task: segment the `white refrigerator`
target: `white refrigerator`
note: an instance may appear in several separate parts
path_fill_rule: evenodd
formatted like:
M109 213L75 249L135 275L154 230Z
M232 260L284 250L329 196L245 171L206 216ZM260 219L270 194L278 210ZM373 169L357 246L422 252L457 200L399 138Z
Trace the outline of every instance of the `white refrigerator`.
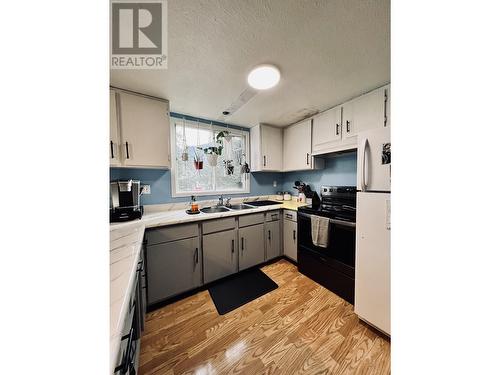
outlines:
M357 176L356 248L355 277L355 300L354 309L356 314L363 320L390 336L390 191L390 176L391 168L390 145L390 127L358 133Z

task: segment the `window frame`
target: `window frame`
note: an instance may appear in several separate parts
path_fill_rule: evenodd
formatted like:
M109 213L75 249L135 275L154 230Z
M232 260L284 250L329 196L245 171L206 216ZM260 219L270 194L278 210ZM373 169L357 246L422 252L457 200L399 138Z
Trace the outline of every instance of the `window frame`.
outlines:
M177 173L176 146L176 121L184 120L181 118L170 116L170 150L172 163L171 164L171 194L172 198L189 197L193 195L198 196L232 195L239 194L249 194L251 190L251 181L249 173L244 174L244 188L239 190L222 190L178 192L176 183ZM235 129L232 127L229 129L232 134L243 136L245 140L245 159L249 164L250 154L250 130L245 130ZM207 123L205 119L199 121L200 128L211 129L215 132L220 131L228 130L228 128L223 126ZM197 125L195 121L190 119L184 119L185 123L191 125L195 124ZM205 159L206 168L212 168L214 167L209 167Z

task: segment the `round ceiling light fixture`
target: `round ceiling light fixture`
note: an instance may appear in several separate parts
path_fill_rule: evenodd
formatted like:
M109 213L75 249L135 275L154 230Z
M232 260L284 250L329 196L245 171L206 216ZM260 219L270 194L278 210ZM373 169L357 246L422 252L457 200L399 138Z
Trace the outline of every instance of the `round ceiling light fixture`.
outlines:
M250 86L255 89L260 90L264 90L269 89L275 86L280 80L280 72L277 67L271 65L265 64L267 65L260 65L256 67L248 74L247 81Z

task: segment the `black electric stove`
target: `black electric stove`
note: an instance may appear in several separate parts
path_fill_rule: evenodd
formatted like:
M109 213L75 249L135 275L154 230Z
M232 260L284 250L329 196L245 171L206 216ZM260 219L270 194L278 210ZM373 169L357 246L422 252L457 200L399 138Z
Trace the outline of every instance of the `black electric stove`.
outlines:
M356 187L352 186L321 186L321 201L320 205L316 206L311 205L307 206L299 207L297 211L310 214L327 217L331 219L343 220L355 223L356 219Z
M356 198L356 187L350 186L321 186L321 201L320 205L299 207L297 219L298 225L298 270L352 304L354 303L355 254ZM311 228L311 215L321 216L329 218L329 239L327 247L316 246L312 241Z

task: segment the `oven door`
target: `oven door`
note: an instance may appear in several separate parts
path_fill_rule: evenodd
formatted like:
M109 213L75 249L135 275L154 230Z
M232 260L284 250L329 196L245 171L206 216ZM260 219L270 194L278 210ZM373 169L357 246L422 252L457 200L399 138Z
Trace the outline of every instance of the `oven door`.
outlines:
M309 214L305 213L299 212L297 219L298 223L298 243L299 251L306 251L313 255L320 257L334 269L343 273L353 279L355 275L355 223L330 219L329 232L329 244L327 248L315 246L312 241L311 230L311 219Z

